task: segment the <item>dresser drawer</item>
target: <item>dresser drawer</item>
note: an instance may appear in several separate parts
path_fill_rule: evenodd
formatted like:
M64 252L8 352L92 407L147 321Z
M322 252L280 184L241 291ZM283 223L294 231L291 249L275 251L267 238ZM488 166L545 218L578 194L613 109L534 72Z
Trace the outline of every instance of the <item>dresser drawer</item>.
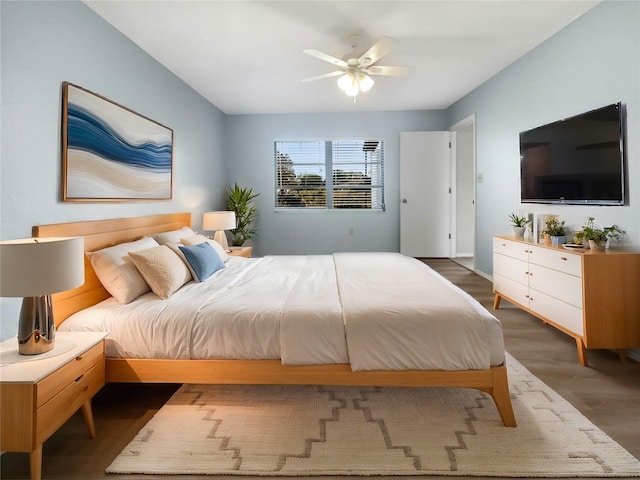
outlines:
M529 265L527 262L511 257L496 253L493 254L493 268L494 274L498 274L518 282L524 285L528 285L529 277Z
M572 305L545 294L542 292L531 289L530 294L530 309L540 315L571 332L580 336L584 336L583 314L583 310Z
M36 408L38 408L48 401L64 388L86 372L94 365L104 359L104 342L101 342L96 345L63 366L42 380L37 385L37 397Z
M529 287L521 284L499 274L494 273L493 280L494 291L507 297L518 303L522 306L529 308Z
M96 364L77 378L65 384L64 388L36 411L36 430L38 433L36 440L37 443L42 443L52 434L74 413L86 402L90 400L105 384L105 361L102 357L97 364Z
M503 239L494 237L493 240L493 252L498 253L521 260L526 261L528 260L528 252L529 248L526 244Z
M582 264L580 255L555 249L543 248L534 246L530 246L529 262L535 264L543 266L579 277L582 277Z
M544 293L550 296L571 304L578 308L583 308L582 295L582 279L578 277L538 265L530 264L529 267L530 271L529 284L530 288Z

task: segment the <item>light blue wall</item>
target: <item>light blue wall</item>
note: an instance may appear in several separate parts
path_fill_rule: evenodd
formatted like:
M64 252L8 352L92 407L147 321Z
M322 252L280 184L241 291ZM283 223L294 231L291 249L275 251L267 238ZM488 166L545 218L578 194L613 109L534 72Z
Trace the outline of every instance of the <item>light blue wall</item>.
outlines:
M179 211L193 211L195 227L200 226L203 211L224 206L224 189L228 183L224 129L226 116L80 2L11 2L1 1L1 90L0 239L30 237L32 225L105 218L112 218ZM61 85L65 80L91 90L174 129L174 200L159 202L92 204L62 203L60 197L61 147L60 143ZM2 299L0 340L16 333L19 305L15 299Z
M630 246L640 247L640 2L605 1L543 44L456 103L448 111L448 124L453 124L475 112L477 123L477 172L485 177L483 183L477 184L477 269L488 274L492 274L491 237L496 234L510 234L507 218L509 212L529 212L557 214L573 229L578 229L588 216L595 216L598 223L606 225L617 224L627 232L624 242ZM628 205L623 207L563 206L520 204L519 132L527 129L619 101L627 105L627 152L629 184Z
M228 117L228 157L232 184L235 180L242 186L250 186L261 195L255 200L259 211L257 225L258 235L254 241L254 250L257 255L274 254L318 254L345 251L399 251L399 133L403 131L444 130L447 125L443 111L393 112L310 114L242 115ZM385 190L386 212L348 212L342 211L308 212L274 212L274 140L357 138L359 137L383 138L385 142Z

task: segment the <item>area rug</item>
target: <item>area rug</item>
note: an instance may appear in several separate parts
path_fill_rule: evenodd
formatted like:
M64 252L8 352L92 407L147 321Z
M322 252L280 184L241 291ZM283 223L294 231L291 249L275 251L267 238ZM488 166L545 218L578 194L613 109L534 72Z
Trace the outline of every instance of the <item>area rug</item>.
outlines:
M399 388L316 386L245 386L183 385L138 434L107 469L108 473L253 475L268 476L325 475L435 475L525 477L640 477L640 462L588 420L560 396L509 355L508 368L511 394L518 428L503 427L492 399L484 393L469 389L439 388Z

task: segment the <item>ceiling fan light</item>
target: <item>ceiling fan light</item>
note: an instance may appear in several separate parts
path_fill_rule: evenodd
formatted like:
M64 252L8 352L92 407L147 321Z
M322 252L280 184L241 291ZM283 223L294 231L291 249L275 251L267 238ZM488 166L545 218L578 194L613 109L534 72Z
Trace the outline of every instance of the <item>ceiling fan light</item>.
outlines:
M337 82L338 87L345 92L353 86L354 80L353 75L349 72L348 72L341 76L340 76Z
M373 79L369 76L361 72L358 76L358 81L359 87L362 92L366 92L370 90L374 84L375 83Z
M357 82L354 82L354 83L350 88L345 90L345 94L349 96L357 96L360 90L357 84Z

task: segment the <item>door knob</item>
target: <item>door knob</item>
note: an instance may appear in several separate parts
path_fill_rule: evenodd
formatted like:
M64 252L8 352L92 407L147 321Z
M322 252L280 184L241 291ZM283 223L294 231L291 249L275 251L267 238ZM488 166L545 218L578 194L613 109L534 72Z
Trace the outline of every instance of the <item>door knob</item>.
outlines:
M403 198L402 201L403 204L406 204L407 203L407 199L405 198Z

